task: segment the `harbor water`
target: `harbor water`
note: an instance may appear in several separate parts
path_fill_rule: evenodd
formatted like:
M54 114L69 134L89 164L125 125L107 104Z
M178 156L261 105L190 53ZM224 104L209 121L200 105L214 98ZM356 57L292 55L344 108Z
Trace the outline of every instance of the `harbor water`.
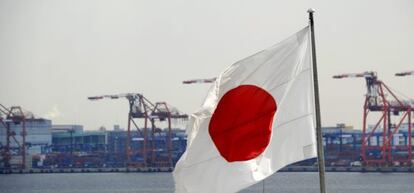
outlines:
M60 174L20 174L0 175L0 193L174 193L174 183L171 173L62 173ZM335 193L414 193L414 173L327 173L327 186L328 192ZM242 193L318 193L318 175L314 172L298 173L300 172L282 172L274 175L266 179L264 183L259 183L240 192Z

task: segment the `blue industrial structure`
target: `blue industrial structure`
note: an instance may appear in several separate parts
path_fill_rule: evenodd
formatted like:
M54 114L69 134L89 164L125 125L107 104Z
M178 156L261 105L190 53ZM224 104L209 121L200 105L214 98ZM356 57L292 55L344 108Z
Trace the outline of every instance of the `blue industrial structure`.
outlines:
M127 167L127 162L126 151L128 135L126 131L121 130L113 131L77 131L73 132L70 130L68 131L53 132L52 137L51 153L47 154L44 160L41 160L42 164L36 164L40 167ZM148 152L147 160L149 164L168 160L170 152L166 149L169 138L168 130L163 130L152 136L148 136L148 143L153 147L151 152ZM185 150L187 138L183 130L173 129L171 136L172 145L171 152L173 164L176 163ZM132 134L130 146L135 149L142 149L144 137L137 132ZM131 161L138 162L142 162L144 158L140 154L136 154L130 157ZM168 165L155 165L148 166L159 167L168 167Z
M126 146L127 132L122 130L116 131L79 131L71 133L69 132L54 132L52 139L53 145L49 148L53 151L47 155L41 167L127 167L125 151ZM361 154L360 156L362 133L360 130L355 130L342 124L335 127L327 127L323 128L323 136L326 164L329 166L350 166L356 163L361 163ZM168 159L167 145L168 130L163 130L156 135L148 137L148 143L155 147L149 154L147 158L149 163L154 163L154 159L163 160ZM172 144L171 153L174 165L178 161L179 157L185 152L187 140L184 130L172 129ZM401 130L394 138L392 142L394 156L404 156L405 151L400 151L397 147L403 144L408 144L409 136L405 130ZM143 138L139 133L133 133L131 146L136 149L141 149ZM378 131L369 143L371 147L380 147L382 143L382 134ZM374 148L369 151L369 155L380 157L382 151ZM314 165L315 159L304 161L295 164L297 165ZM144 157L137 155L130 157L134 161L143 161ZM394 165L407 164L395 162Z

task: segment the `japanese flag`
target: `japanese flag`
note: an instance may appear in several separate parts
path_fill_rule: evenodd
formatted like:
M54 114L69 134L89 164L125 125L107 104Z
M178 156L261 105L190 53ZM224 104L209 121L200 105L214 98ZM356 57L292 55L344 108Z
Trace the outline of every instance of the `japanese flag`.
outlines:
M219 75L214 86L209 92L202 107L192 115L187 129L188 135L188 143L186 151L178 162L173 173L175 181L176 193L231 193L236 192L260 181L287 165L305 159L316 157L316 143L311 61L310 28L306 27L287 39L269 48L233 64Z

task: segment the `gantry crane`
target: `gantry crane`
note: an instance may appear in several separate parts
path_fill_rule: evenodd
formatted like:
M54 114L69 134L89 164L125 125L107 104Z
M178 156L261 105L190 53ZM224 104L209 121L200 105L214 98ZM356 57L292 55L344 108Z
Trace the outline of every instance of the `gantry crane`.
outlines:
M9 169L13 167L17 167L21 169L25 169L26 157L26 134L27 136L26 127L26 118L21 107L19 106L13 106L8 108L0 104L0 123L5 130L6 144L2 144L1 151L2 160L1 160L4 164L4 168ZM12 164L11 165L10 160L15 156L18 160L18 156L21 156L21 162ZM19 130L16 125L20 125L20 135L22 139L20 143L16 138L17 133L15 132ZM12 149L16 149L16 147L11 147L11 140L13 140L17 146L17 152L18 153L12 153ZM10 127L13 126L13 129Z
M126 98L129 102L128 125L127 131L126 154L127 166L143 167L154 166L166 166L171 167L173 166L172 153L172 146L171 119L187 119L188 115L180 113L177 109L171 107L165 102L161 102L153 103L146 98L142 94L136 93L126 93L128 94L107 95L88 97L89 100L114 99ZM157 159L156 154L157 149L155 146L154 137L155 133L160 132L156 127L155 122L158 121L165 121L166 119L168 123L168 137L166 143L167 155L167 160L163 159ZM131 125L133 125L143 138L143 143L141 147L140 153L143 159L142 163L131 159L137 152L133 149L131 144L132 140L131 129ZM139 128L135 119L142 119L144 123L144 127ZM148 133L148 124L151 123L151 127L150 136ZM150 144L148 143L151 136ZM148 159L150 155L152 159Z
M128 120L127 135L125 155L126 155L126 165L129 166L135 165L136 166L142 166L147 167L147 139L148 141L147 134L147 126L149 118L149 113L150 109L154 106L150 101L143 97L143 95L138 93L126 93L128 94L105 95L88 97L89 100L95 100L93 101L104 99L116 99L125 98L128 100L129 104ZM141 155L143 159L143 163L139 163L131 160L131 156L137 154L132 148L131 143L132 139L131 130L131 124L135 126L135 128L141 135L144 139L141 150ZM141 130L138 126L135 119L144 119L144 126Z
M411 126L411 115L413 108L409 102L400 100L390 89L388 86L378 79L376 72L368 71L369 72L343 74L332 76L336 79L351 78L365 78L366 82L367 91L363 108L363 123L361 145L361 157L365 165L380 165L391 164L395 161L407 164L411 164L412 155ZM406 122L408 126L408 136L405 138L409 140L403 145L392 145L393 139L396 132L400 129L403 122ZM379 118L374 126L368 131L368 122L367 120L369 115L376 112L379 113ZM375 136L375 132L378 128L382 127L381 139L380 141L379 136ZM391 123L391 115L397 118L396 124ZM377 145L371 145L372 139L376 139L377 143L382 143ZM399 151L399 154L393 153L395 151ZM388 96L391 99L387 99Z

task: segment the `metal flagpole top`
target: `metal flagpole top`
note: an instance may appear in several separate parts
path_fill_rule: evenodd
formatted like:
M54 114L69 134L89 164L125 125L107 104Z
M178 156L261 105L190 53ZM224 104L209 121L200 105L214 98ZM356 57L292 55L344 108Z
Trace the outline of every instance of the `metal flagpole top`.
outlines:
M309 13L314 13L316 10L312 8L310 8L306 11Z
M314 23L313 19L313 15L315 11L315 9L311 8L310 7L307 11L309 15L309 21L312 29L313 27L313 23Z

